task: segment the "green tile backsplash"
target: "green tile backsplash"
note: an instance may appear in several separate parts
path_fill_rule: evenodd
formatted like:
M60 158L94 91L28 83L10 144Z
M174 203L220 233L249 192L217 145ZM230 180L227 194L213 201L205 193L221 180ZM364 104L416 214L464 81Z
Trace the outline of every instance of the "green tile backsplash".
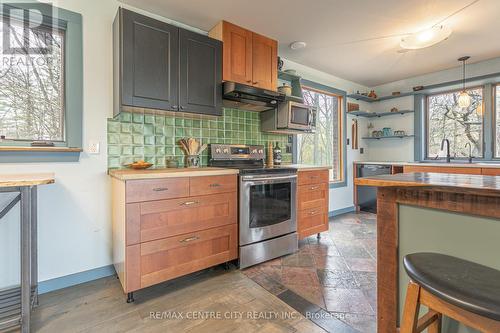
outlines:
M184 154L178 144L179 139L187 137L193 137L204 143L249 144L255 144L267 146L268 142L278 142L284 153L288 142L288 135L261 132L260 125L259 113L226 108L221 117L213 117L200 115L180 114L153 114L122 111L117 117L108 120L108 168L119 168L126 164L139 160L144 160L153 164L157 167L165 167L167 159L176 160L180 166L184 166ZM202 165L206 166L208 162L208 149L201 156ZM291 162L292 154L283 153L283 162Z

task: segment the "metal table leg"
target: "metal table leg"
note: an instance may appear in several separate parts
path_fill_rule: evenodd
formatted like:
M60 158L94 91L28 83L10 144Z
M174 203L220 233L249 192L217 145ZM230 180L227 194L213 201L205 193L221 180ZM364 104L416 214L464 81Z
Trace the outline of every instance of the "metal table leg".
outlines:
M31 256L32 247L31 240L32 216L31 199L31 187L20 187L21 197L21 333L30 333L31 289L31 285L32 271L31 267L32 263Z
M38 272L37 249L37 186L33 186L31 189L31 252L31 282L33 293L33 306L38 306Z

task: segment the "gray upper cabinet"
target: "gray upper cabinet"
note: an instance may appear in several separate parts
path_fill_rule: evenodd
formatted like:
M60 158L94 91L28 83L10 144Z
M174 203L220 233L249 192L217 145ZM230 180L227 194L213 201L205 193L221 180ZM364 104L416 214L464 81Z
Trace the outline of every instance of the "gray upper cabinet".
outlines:
M125 9L120 8L113 26L114 34L114 115L118 114L124 107L131 107L220 115L222 111L221 81L222 71L222 44L218 41L209 37L191 32Z
M180 79L179 100L180 110L184 112L189 112L216 115L222 115L222 91L221 87L222 75L222 42L184 29L179 29L180 55Z

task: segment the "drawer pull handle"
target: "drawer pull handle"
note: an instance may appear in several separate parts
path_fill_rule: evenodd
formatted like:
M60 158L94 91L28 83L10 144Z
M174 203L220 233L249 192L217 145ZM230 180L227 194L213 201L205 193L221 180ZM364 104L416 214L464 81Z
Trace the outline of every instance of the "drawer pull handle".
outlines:
M194 241L199 239L199 237L195 236L191 237L189 237L179 241L179 242L184 243Z
M319 186L313 186L309 189L311 190L315 190L319 188Z
M221 185L217 183L212 183L214 184L210 184L209 187L220 187Z
M311 174L310 179L315 179L319 177L318 175L312 175Z
M199 204L199 201L187 201L180 204L182 206L188 206L192 205Z
M319 211L317 210L313 210L315 211L312 211L308 214L312 215L315 215L319 213Z
M168 188L166 187L160 187L156 188L153 188L153 191L159 192L164 191L168 191Z

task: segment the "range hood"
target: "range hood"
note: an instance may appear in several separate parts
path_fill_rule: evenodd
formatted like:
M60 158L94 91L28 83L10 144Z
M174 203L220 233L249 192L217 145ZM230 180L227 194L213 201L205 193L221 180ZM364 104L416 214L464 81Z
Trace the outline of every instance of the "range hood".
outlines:
M278 105L278 103L285 101L285 94L274 91L268 90L233 82L227 81L223 83L223 102L224 106L252 111L265 111L275 109Z

